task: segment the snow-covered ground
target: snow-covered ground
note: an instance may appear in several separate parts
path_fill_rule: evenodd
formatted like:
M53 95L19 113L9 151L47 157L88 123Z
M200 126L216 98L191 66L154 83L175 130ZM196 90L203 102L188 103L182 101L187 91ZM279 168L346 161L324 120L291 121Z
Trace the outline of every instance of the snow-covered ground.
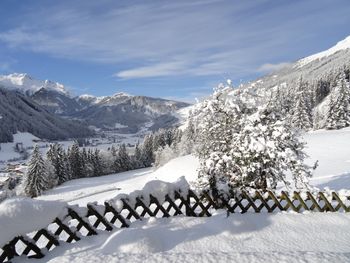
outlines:
M350 221L350 215L340 214L311 213L305 214L284 213L270 214L235 214L228 217L221 211L209 218L192 218L181 216L164 219L148 218L133 224L130 228L102 234L95 237L86 238L72 245L64 245L52 251L49 256L34 262L85 262L186 262L350 262L350 233L349 229Z
M192 218L180 216L172 218L157 219L152 218L133 223L129 229L116 230L111 233L103 233L97 236L86 238L74 244L65 244L54 250L47 257L37 262L142 262L146 261L155 262L215 262L260 262L264 261L281 262L350 262L350 215L343 213L313 213L305 212L301 214L280 212L271 214L263 213L233 214L227 217L226 213L219 211L212 218ZM86 205L86 203L96 201L101 203L122 193L128 193L142 188L148 181L156 179L173 182L183 175L190 182L195 180L199 161L191 155L175 159L158 169L153 168L143 169L101 177L73 180L47 192L37 199L66 201L70 204ZM318 159L319 165L311 181L312 185L321 189L328 187L335 190L350 189L350 128L337 131L319 131L308 133L304 137L308 144L307 152L310 156L310 165ZM15 261L27 261L22 258Z
M88 202L98 201L99 202L109 199L120 193L129 193L135 190L142 189L145 183L151 180L157 179L169 182L175 182L180 176L185 176L189 182L195 181L199 164L198 160L192 155L177 158L171 161L159 169L151 168L142 169L111 175L99 177L79 179L70 181L54 189L49 191L39 198L46 200L61 200L66 201L72 204L79 204L84 205ZM333 190L350 189L350 128L334 131L318 131L306 134L303 139L307 142L306 150L310 158L308 161L311 165L318 159L319 165L310 181L313 186L322 189L328 187Z

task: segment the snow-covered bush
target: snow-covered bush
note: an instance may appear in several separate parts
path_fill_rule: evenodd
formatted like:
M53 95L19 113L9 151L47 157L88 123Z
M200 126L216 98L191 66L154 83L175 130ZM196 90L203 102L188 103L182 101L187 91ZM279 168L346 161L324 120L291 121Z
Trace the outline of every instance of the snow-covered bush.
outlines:
M162 148L158 149L155 153L155 164L153 164L157 167L159 167L165 164L171 160L179 156L179 154L176 148L166 145Z
M197 134L196 145L196 155L200 158L201 166L199 172L199 186L211 189L214 194L220 194L220 190L224 190L228 188L236 188L249 187L262 189L275 188L278 182L284 182L287 186L291 183L286 180L286 172L290 171L296 187L307 187L307 178L311 176L311 169L303 163L306 156L303 151L304 145L299 139L297 130L292 128L271 106L257 107L243 96L234 91L231 86L226 86L221 85L208 100L204 101L196 111L194 119L196 124Z

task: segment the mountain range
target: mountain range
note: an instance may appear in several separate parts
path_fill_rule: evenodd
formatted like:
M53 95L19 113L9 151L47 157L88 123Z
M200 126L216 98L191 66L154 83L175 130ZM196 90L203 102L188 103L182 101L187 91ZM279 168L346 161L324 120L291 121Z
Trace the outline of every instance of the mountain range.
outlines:
M8 92L12 92L36 105L36 107L44 110L46 114L51 114L51 116L65 120L77 120L84 124L93 130L111 130L128 134L146 130L153 131L162 128L167 128L177 124L178 120L176 112L180 109L189 106L187 103L157 98L142 96L135 96L124 93L117 93L110 96L97 97L90 95L72 96L68 90L62 84L47 80L38 80L27 74L13 73L14 74L0 76L0 86ZM40 137L38 133L33 134Z
M76 97L72 96L65 86L59 83L47 80L38 80L27 74L12 73L14 74L0 76L1 97L0 102L0 120L3 124L0 128L4 139L10 132L15 132L16 130L33 132L36 136L47 138L57 138L83 136L91 133L87 126L96 131L101 130L116 131L120 133L136 133L140 131L150 131L168 127L178 124L178 111L189 106L187 103L143 96L135 96L124 93L117 93L110 96L97 97L92 95L81 95ZM288 114L293 114L293 104L299 95L301 82L306 92L302 96L309 96L311 114L314 118L314 128L322 128L327 106L334 88L334 84L339 76L341 70L346 74L349 82L350 76L350 35L329 49L288 64L284 68L264 76L254 81L243 84L234 92L242 94L256 94L258 103L266 103L278 96L284 100L284 105L290 104ZM74 125L80 125L78 130L83 131L78 134L72 129L62 127L75 127L70 120L74 120ZM40 121L40 125L33 125L36 121ZM49 131L50 137L45 131Z
M250 88L255 90L259 94L263 94L269 90L284 86L284 85L297 82L301 78L306 81L310 81L310 82L327 77L332 72L340 68L350 64L350 36L349 36L332 47L326 50L301 59L293 63L290 63L281 69L264 76L253 81L242 85L243 88Z

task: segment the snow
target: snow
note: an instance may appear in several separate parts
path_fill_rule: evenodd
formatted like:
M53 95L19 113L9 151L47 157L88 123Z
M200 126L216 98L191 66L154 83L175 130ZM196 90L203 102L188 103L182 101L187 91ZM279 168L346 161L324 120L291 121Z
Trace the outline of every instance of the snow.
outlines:
M30 75L23 73L12 73L14 74L4 75L0 75L0 85L5 87L6 88L18 90L22 92L27 92L34 93L42 88L44 88L48 90L51 90L68 95L68 92L62 84L55 82L54 82L47 80L37 80L30 76Z
M204 262L260 262L264 261L279 262L350 262L350 230L350 215L346 213L316 213L306 212L299 214L292 212L231 214L228 218L224 211L218 211L210 218L196 218L180 216L160 219L148 218L135 222L127 229L115 230L111 233L102 233L94 237L87 237L74 244L63 244L51 251L48 256L37 262L145 262ZM132 197L154 193L159 198L170 190L170 185L164 182L175 182L184 175L191 186L196 178L199 165L198 158L188 155L173 160L158 169L148 168L106 176L73 180L65 183L37 198L37 200L61 200L73 205L85 206L90 202L101 204L107 200L115 200L128 194ZM340 130L331 131L321 130L307 133L303 136L307 144L306 152L310 155L309 164L319 159L319 165L311 181L312 185L327 191L336 190L346 194L344 189L350 189L350 127ZM23 258L17 258L14 262L32 262ZM183 177L177 184L185 182ZM118 209L118 202L112 204Z
M331 189L339 190L343 188L350 189L350 128L346 128L344 129L331 131L321 130L307 133L304 137L307 143L306 153L311 157L309 163L311 164L318 160L320 164L314 173L314 177L309 180L311 184L321 189L328 187Z
M127 128L128 126L127 125L123 125L123 124L117 122L116 124L115 122L115 127L113 128L119 129L123 128Z
M22 143L24 148L31 147L36 143L32 142L36 140L40 140L40 139L30 133L26 132L19 132L13 135L14 139L12 143L1 143L0 156L0 163L8 161L12 159L20 158L21 157L19 153L14 150L16 143Z
M128 194L136 190L142 189L146 183L152 180L159 180L167 182L176 182L180 177L184 176L191 186L196 179L199 166L199 162L197 158L191 155L188 155L174 159L157 169L153 168L140 169L117 174L91 178L78 179L67 182L47 192L38 198L44 200L59 200L66 201L72 204L86 205L87 203L96 201L100 203L113 198L120 194ZM321 130L304 134L304 139L307 143L306 151L309 156L308 162L311 166L318 159L319 165L310 181L312 185L321 189L328 187L332 190L350 189L350 127L340 130L329 131Z
M329 49L315 54L302 59L297 62L296 66L298 67L302 67L308 64L313 61L321 59L332 55L339 51L343 50L348 49L350 48L350 36L339 42L334 46Z
M78 204L83 206L90 202L97 202L101 204L106 200L114 198L119 194L128 194L136 190L142 189L147 182L154 180L160 180L166 182L176 182L180 177L185 176L187 181L190 183L196 179L197 171L199 164L198 159L190 155L174 159L165 165L157 169L151 168L140 169L116 174L92 178L77 179L65 183L53 189L48 191L43 195L37 198L41 200L59 200L68 202L70 204Z
M1 228L0 241L0 248L15 237L24 234L43 228L50 224L54 219L60 215L66 205L65 203L56 201L49 201L35 200L28 198L21 198L18 197L7 199L0 204L0 224Z
M108 201L113 204L114 202L118 203L122 199L128 199L129 204L135 204L137 198L142 198L145 205L150 205L150 195L156 198L160 203L164 202L166 195L173 197L174 191L178 191L183 197L186 197L188 193L190 187L187 181L183 175L175 182L170 183L159 180L153 180L146 183L144 187L140 190L136 190L132 192L127 195L123 194L120 194L113 199Z
M181 216L160 219L149 218L133 223L130 228L118 230L111 233L104 233L94 237L84 239L72 245L64 245L55 249L46 257L35 262L82 262L86 263L91 262L265 262L350 262L350 232L348 228L350 224L350 216L345 214L311 213L302 214L288 213L266 214L231 214L228 218L225 212L219 211L210 218L198 218Z

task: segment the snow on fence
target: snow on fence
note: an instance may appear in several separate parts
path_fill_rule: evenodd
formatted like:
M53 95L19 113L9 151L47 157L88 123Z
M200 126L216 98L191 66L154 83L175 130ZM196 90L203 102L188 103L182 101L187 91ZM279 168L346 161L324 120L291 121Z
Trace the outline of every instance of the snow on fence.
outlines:
M86 236L93 236L102 231L111 231L117 228L129 227L132 222L148 217L167 217L181 215L200 217L211 216L216 209L226 209L228 213L242 213L251 212L255 213L281 211L290 211L301 212L305 211L326 212L350 212L350 192L345 193L329 192L319 192L315 193L307 192L284 192L260 191L233 193L227 198L213 200L212 196L205 192L198 194L186 187L178 188L173 186L169 188L170 184L163 183L155 194L141 191L136 191L129 195L120 195L102 205L94 203L88 204L87 207L68 206L66 214L58 217L47 227L22 236L17 236L0 249L0 262L7 262L17 255L32 258L42 258L47 253L64 242L69 243L77 242ZM147 190L158 188L153 186Z

